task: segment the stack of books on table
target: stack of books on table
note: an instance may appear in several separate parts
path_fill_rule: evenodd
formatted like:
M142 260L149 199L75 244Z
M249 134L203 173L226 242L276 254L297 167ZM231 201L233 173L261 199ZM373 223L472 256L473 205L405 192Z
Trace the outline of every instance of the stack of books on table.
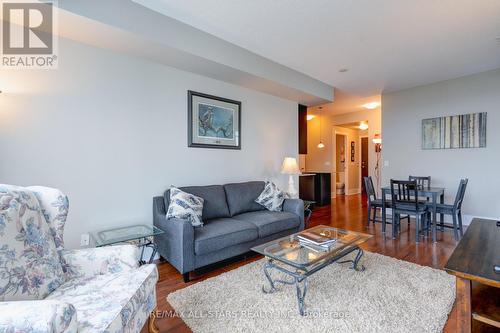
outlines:
M330 248L337 240L336 238L321 234L311 232L307 231L303 231L296 236L301 245L309 249L316 251L328 251Z

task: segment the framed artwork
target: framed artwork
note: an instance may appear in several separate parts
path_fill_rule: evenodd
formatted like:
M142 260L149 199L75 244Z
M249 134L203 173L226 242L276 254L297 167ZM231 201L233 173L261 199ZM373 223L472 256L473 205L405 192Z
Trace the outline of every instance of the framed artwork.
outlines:
M188 91L188 147L210 148L233 149L241 149L241 102L228 99L192 91Z
M353 141L351 141L351 162L354 162L355 160L355 142Z
M422 120L422 149L443 149L466 148L479 148L486 147L487 117L487 112L477 113L441 117L426 119Z

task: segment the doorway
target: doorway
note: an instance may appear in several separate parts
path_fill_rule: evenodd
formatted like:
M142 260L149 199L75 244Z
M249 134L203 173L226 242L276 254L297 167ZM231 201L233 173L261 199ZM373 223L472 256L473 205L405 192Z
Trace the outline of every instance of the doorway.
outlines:
M364 177L368 177L369 173L368 170L369 170L368 149L369 144L368 143L368 137L366 136L362 136L361 138L360 136L361 148L361 161L360 165L361 171L361 177L362 193L366 193L365 185L364 181Z
M368 175L369 171L368 161L369 147L368 121L360 121L356 122L337 124L333 126L333 138L331 167L332 171L332 196L345 195L347 196L362 193L364 185L362 179L363 176Z
M346 133L335 131L335 138L334 165L334 178L332 182L334 186L334 196L342 196L346 194L346 189L348 188L346 185L348 177L347 176L346 160L347 144L347 140L348 138Z

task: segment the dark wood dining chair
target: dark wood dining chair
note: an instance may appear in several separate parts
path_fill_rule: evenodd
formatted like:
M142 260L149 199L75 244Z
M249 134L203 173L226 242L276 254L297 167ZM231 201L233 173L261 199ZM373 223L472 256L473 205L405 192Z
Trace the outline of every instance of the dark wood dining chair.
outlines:
M376 212L378 208L382 209L383 204L381 199L377 199L376 191L375 190L372 179L369 175L368 177L363 177L367 198L367 226L369 226L371 221L375 224L376 220ZM390 204L387 202L386 204L389 208ZM372 216L373 213L373 218Z
M362 177L365 185L365 189L367 197L367 226L369 226L372 221L374 225L376 221L377 222L383 222L376 219L376 215L377 209L383 209L382 199L378 198L374 187L372 177L368 176L369 177ZM392 205L392 201L387 199L386 200L386 207L391 209ZM406 216L402 218L407 218L409 223L411 217Z
M431 186L431 176L414 176L410 175L409 178L410 182L411 181L415 180L417 182L417 186L419 189L423 189L425 188L429 189ZM426 197L424 201L429 202L430 197Z
M428 209L426 204L418 200L418 188L416 180L408 181L410 180L391 180L392 216L393 214L392 236L394 240L401 227L400 219L401 213L410 216L415 216L416 224L416 230L415 241L419 244L421 231L424 231L424 224L428 232L430 225L428 222Z
M463 235L462 214L461 209L465 194L466 189L468 182L468 178L461 180L459 185L455 199L453 204L437 204L436 211L438 214L442 214L451 215L453 220L454 237L457 242Z
M410 175L408 179L410 181L411 181L415 180L416 182L417 187L420 189L426 188L430 188L431 186L431 176L414 176Z

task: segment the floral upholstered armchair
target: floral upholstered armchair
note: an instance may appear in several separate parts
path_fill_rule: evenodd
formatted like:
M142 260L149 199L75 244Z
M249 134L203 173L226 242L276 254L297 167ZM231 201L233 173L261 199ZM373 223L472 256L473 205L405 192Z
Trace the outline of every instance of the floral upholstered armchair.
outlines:
M138 266L138 252L136 246L124 245L91 249L65 250L63 244L63 231L68 211L68 198L58 190L44 187L20 187L9 185L0 185L0 332L110 332L139 332L149 319L149 331L158 332L155 323L156 296L155 287L159 276L155 265Z

